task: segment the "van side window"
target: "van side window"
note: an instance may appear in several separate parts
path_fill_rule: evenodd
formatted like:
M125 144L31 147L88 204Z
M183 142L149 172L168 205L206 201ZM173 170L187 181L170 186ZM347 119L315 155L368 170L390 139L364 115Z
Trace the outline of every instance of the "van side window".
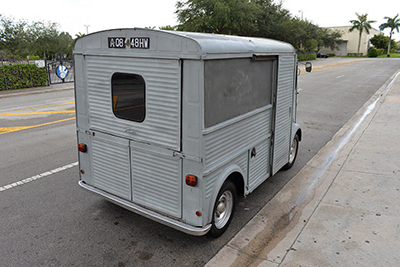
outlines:
M115 116L119 118L128 120L136 122L143 122L145 118L145 82L142 76L136 74L118 73L114 73L112 77L112 108Z
M275 86L274 78L273 76L276 65L274 60L257 61L245 59L231 59L211 60L205 61L205 97L204 101L205 109L205 124L206 128L236 117L246 113L257 108L263 107L272 103L271 90L271 86Z

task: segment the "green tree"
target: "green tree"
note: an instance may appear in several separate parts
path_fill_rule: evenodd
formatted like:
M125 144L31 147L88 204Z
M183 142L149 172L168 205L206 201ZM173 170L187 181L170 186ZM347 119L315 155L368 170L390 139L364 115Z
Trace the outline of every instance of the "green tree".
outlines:
M166 26L159 27L160 30L175 31L177 28L177 26L166 25Z
M315 51L318 45L319 33L320 28L316 25L306 20L304 20L299 18L295 18L291 20L291 25L288 26L289 31L288 32L289 35L287 41L295 46L295 47L303 49L307 51Z
M0 13L0 48L1 54L7 57L14 57L23 58L29 55L34 56L38 56L40 55L54 57L60 52L65 55L72 56L73 39L69 33L63 32L59 33L58 29L59 25L57 23L47 22L33 22L30 24L23 20L16 21L12 18L3 17Z
M74 36L77 38L80 38L86 35L86 34L80 32Z
M282 7L282 3L276 4L271 0L254 0L254 4L256 5L257 9L255 26L253 29L251 36L264 37L285 41L288 39L289 35L287 29L288 25L291 24L291 17L290 12Z
M392 38L392 34L394 34L394 30L398 30L396 31L399 32L400 22L400 18L398 18L399 14L397 14L394 18L386 17L383 18L388 20L387 21L387 22L380 25L379 27L381 31L382 31L387 28L390 28L390 33L388 47L387 57L390 57L391 42Z
M385 36L382 32L381 34L375 35L370 39L372 46L373 44L375 48L379 49L383 49L387 50L388 48L389 42L390 42L392 47L394 47L396 46L396 42L394 40L390 40L390 38L389 36Z
M67 58L72 58L72 54L74 41L72 37L69 33L65 32L61 32L57 38L57 40L58 44L57 44L59 52L60 52L64 55L67 55Z
M30 40L32 44L32 52L37 55L43 55L43 58L47 58L47 56L54 57L59 51L59 43L58 39L59 35L58 28L58 24L50 22L44 23L46 22L34 22L30 27L29 32Z
M259 11L253 1L243 0L187 0L186 2L178 1L176 5L177 10L175 12L179 21L178 30L185 31L204 32L221 34L242 35L249 35L257 26L256 21L257 15Z
M323 47L329 48L333 50L341 43L341 39L342 34L338 31L334 31L325 28L321 28L314 24L306 20L305 20L296 17L291 19L289 24L286 24L284 29L281 30L286 34L285 41L290 43L298 49L301 48L301 50L310 51L319 51Z
M259 37L270 38L290 43L297 49L303 46L309 51L321 46L332 47L336 47L340 40L341 34L337 33L327 32L311 22L296 17L292 17L289 11L283 8L281 2L277 4L272 0L182 0L176 3L176 12L179 24L175 29L182 31L189 31L236 35Z
M15 22L13 18L8 18L0 15L0 50L4 52L2 53L10 57L17 55L24 56L28 55L27 50L27 38L26 33L27 21L21 20Z
M318 51L323 47L329 48L333 50L337 49L339 44L342 43L342 39L341 41L342 34L338 31L333 31L329 29L325 28L320 28L319 31L319 35L317 39L318 41Z
M356 13L358 19L356 20L352 20L349 22L353 24L353 25L349 30L349 32L351 32L356 29L357 30L359 31L359 38L357 54L359 54L360 49L361 39L364 29L368 35L369 34L369 30L372 28L371 23L372 23L376 22L372 20L368 20L368 14L364 14L360 15L361 14Z

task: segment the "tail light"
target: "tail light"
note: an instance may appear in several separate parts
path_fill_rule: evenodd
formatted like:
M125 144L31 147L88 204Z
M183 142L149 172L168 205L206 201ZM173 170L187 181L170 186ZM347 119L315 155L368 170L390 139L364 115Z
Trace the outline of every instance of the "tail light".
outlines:
M87 152L87 148L86 144L84 144L80 143L79 145L78 143L78 148L79 152L86 153Z
M197 177L193 175L186 175L186 184L189 186L195 187L197 183Z

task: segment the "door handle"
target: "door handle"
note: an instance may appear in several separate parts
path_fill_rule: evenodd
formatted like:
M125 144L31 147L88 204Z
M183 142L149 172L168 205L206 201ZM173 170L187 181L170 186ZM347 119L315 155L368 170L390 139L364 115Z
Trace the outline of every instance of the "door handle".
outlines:
M251 158L256 157L257 153L255 148L254 147L251 151Z

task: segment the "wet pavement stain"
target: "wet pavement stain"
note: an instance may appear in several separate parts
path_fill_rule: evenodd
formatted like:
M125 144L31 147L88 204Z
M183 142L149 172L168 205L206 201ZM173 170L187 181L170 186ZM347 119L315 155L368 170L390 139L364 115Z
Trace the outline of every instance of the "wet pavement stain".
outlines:
M154 255L154 254L146 252L139 252L138 254L138 258L141 260L146 261L150 260Z
M287 232L290 225L296 214L297 214L296 210L297 206L293 207L286 213L277 219L272 228L266 228L257 235L246 247L245 251L240 251L243 252L231 267L257 266L262 260L266 259L258 256L264 253L266 248L273 246L279 240L281 236L284 236L284 232Z

